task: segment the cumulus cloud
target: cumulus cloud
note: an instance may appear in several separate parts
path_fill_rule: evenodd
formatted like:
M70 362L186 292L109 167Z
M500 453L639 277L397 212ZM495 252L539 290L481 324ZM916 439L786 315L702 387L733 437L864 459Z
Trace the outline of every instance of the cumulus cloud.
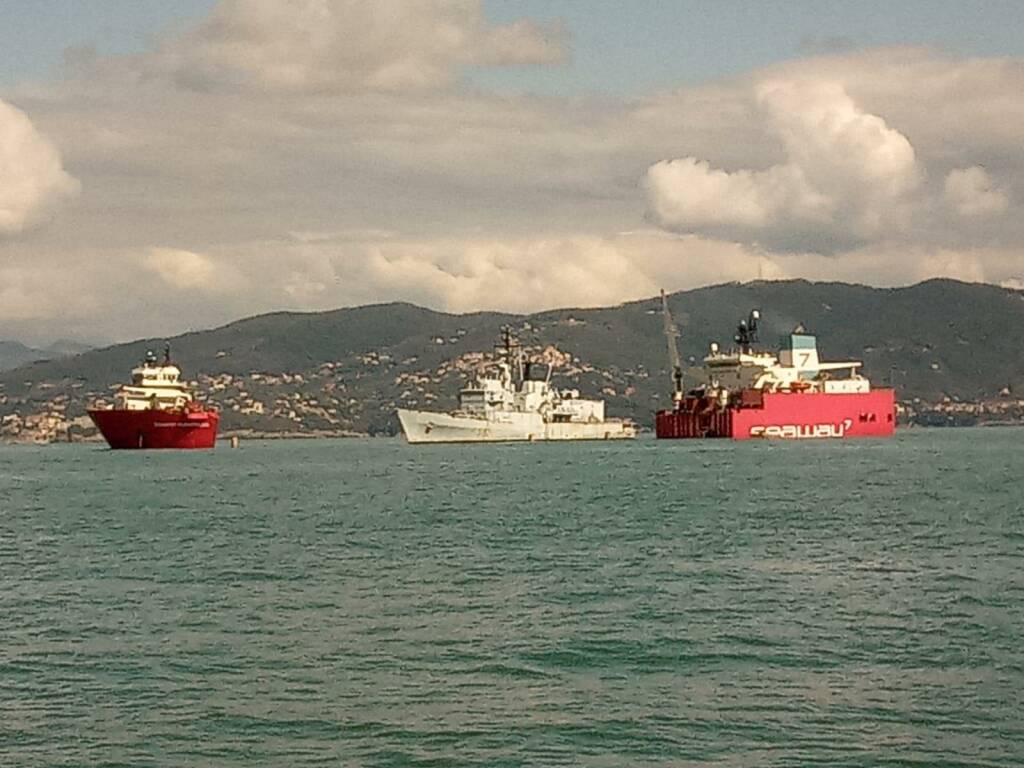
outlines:
M966 217L983 217L1003 213L1010 206L1007 194L996 186L994 181L983 167L977 166L952 170L946 177L944 189L946 202L959 214Z
M284 91L418 90L445 86L454 81L463 67L548 64L562 61L566 55L565 33L559 24L543 25L527 19L503 25L489 24L479 0L272 0L221 0L207 18L184 36L167 41L153 65L168 71L181 81L197 87L248 86Z
M175 333L217 325L244 316L283 309L314 310L400 300L447 311L462 312L491 309L525 313L560 306L602 306L656 295L660 287L671 291L720 282L796 278L860 282L867 273L876 285L902 285L937 275L1015 286L1021 267L1020 253L1013 249L982 248L966 250L873 246L849 252L838 258L812 253L773 253L729 242L644 229L604 235L567 234L529 237L382 237L375 233L352 232L298 239L238 243L213 254L166 248L153 249L141 260L133 250L97 253L79 263L0 265L0 320L8 330L37 334L58 316L62 326L53 326L49 336L58 337L69 322L86 337L120 339ZM110 295L117 295L116 312L109 311Z
M173 333L220 324L244 316L281 309L318 310L361 304L403 300L445 311L464 312L486 308L526 313L554 306L599 306L654 295L661 286L673 291L697 283L782 276L782 272L763 255L730 243L719 243L647 230L601 236L572 234L525 237L390 237L371 232L323 233L315 238L244 242L209 254L169 248L151 248L142 259L131 249L88 253L86 258L44 265L29 262L29 251L18 255L17 264L0 265L0 321L9 332L24 332L29 339L59 333L67 322L86 337L116 339ZM111 311L110 297L117 295L116 311Z
M49 140L40 134L24 112L0 100L0 235L18 233L32 226L62 201L78 192L80 183L64 171L59 152Z
M834 203L811 187L801 169L793 165L778 165L762 171L741 170L730 172L711 167L709 163L692 157L659 162L648 170L647 184L656 220L668 227L696 230L730 226L750 230L763 230L794 218L826 222Z
M12 88L14 100L55 143L90 193L63 214L61 224L6 241L0 272L0 319L6 330L67 335L70 323L97 337L119 339L209 326L262 311L319 309L401 299L445 310L537 310L554 306L604 304L721 281L799 277L894 285L940 275L993 282L1018 279L1024 269L1024 217L1009 215L1024 189L1024 164L1014 126L1024 125L1024 66L1012 61L962 59L926 51L873 50L795 61L735 78L643 95L557 98L448 86L461 68L486 61L510 62L491 25L461 16L456 27L481 30L470 47L447 46L423 85L383 86L373 73L401 52L363 53L355 64L334 62L333 38L298 62L295 78L270 71L302 34L269 30L292 21L258 19L245 28L237 3L227 3L201 24L141 56L80 56L67 80ZM348 46L387 45L379 30L351 25ZM335 13L341 4L296 2L286 7ZM660 229L640 230L645 202ZM998 171L997 178L962 172L981 165ZM226 40L250 41L226 46L238 60L214 52ZM242 30L212 22L226 13ZM416 14L420 4L406 3L395 13ZM1007 200L1001 214L990 194Z
M770 131L783 146L786 161L761 170L741 169L729 172L694 157L659 162L648 169L646 181L650 210L655 221L666 228L758 240L779 248L830 250L864 241L907 225L912 194L919 185L921 173L909 140L879 117L861 110L840 83L805 77L801 79L769 79L756 85L756 99Z
M242 290L241 276L235 270L217 262L209 256L186 250L158 247L149 250L144 263L146 268L160 278L166 286L179 290L213 294Z

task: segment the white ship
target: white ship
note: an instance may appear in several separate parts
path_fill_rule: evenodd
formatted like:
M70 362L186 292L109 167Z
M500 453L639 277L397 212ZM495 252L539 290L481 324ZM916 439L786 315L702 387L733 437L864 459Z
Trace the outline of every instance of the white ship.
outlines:
M398 409L397 414L407 441L412 444L426 443L625 439L636 437L636 427L632 422L605 418L603 401L581 398L578 390L556 390L550 383L552 366L548 365L544 379L538 380L533 377L534 365L525 361L522 349L509 329L504 329L504 344L498 351L498 360L492 372L476 376L459 394L459 408L454 412L446 413Z

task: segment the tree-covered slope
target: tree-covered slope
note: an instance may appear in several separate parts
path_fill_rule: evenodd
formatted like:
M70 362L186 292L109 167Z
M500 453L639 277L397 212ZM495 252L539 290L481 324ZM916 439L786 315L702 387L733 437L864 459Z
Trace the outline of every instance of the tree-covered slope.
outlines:
M491 350L502 325L513 324L523 343L537 353L552 348L561 354L555 380L607 399L610 412L649 423L654 410L668 403L667 359L658 297L607 308L553 310L526 316L495 313L453 315L398 303L314 313L276 313L245 319L223 327L170 338L175 360L224 413L225 428L276 431L376 432L393 430L395 405L447 408L473 365L473 353ZM681 331L680 348L687 363L698 366L710 340L729 345L736 323L754 307L762 310L762 346L772 347L799 322L817 335L823 359L860 359L876 384L895 383L901 400L987 399L1006 389L1024 394L1024 360L1018 331L1024 326L1024 293L988 285L933 280L909 287L881 289L857 285L787 281L721 285L672 294L668 301ZM141 340L51 361L33 363L0 374L0 416L45 412L66 421L82 415L86 403L121 383L148 349L161 349L164 340Z

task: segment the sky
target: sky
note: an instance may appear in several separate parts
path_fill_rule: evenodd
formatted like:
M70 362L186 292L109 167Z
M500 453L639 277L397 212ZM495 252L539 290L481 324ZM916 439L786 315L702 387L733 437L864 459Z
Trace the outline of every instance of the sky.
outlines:
M40 344L59 338L114 342L210 327L261 311L325 309L398 299L456 312L601 305L732 280L804 278L892 286L940 276L1024 288L1024 35L1024 2L833 2L826 0L743 2L388 0L0 0L0 337Z

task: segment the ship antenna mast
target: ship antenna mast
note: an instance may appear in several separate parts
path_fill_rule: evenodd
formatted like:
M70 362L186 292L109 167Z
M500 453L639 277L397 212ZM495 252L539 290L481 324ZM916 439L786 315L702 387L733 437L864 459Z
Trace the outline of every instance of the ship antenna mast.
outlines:
M524 381L526 374L524 368L525 359L522 346L518 340L514 335L511 335L512 343L512 349L514 350L515 358L515 364L519 382Z
M666 293L662 289L661 294L664 328L671 369L670 373L673 385L673 400L677 403L683 399L683 379L682 366L677 344L677 340L680 334L678 328L672 318L668 305Z
M171 348L169 342L165 342L164 357L164 364L168 366L171 365L171 354L170 350Z
M506 325L502 327L502 332L506 359L510 367L513 377L520 381L524 379L522 348L515 337L511 326Z
M734 339L739 346L741 352L747 354L751 354L753 350L753 346L758 342L758 328L760 317L760 311L755 309L750 312L748 319L740 322L737 328L737 332Z

